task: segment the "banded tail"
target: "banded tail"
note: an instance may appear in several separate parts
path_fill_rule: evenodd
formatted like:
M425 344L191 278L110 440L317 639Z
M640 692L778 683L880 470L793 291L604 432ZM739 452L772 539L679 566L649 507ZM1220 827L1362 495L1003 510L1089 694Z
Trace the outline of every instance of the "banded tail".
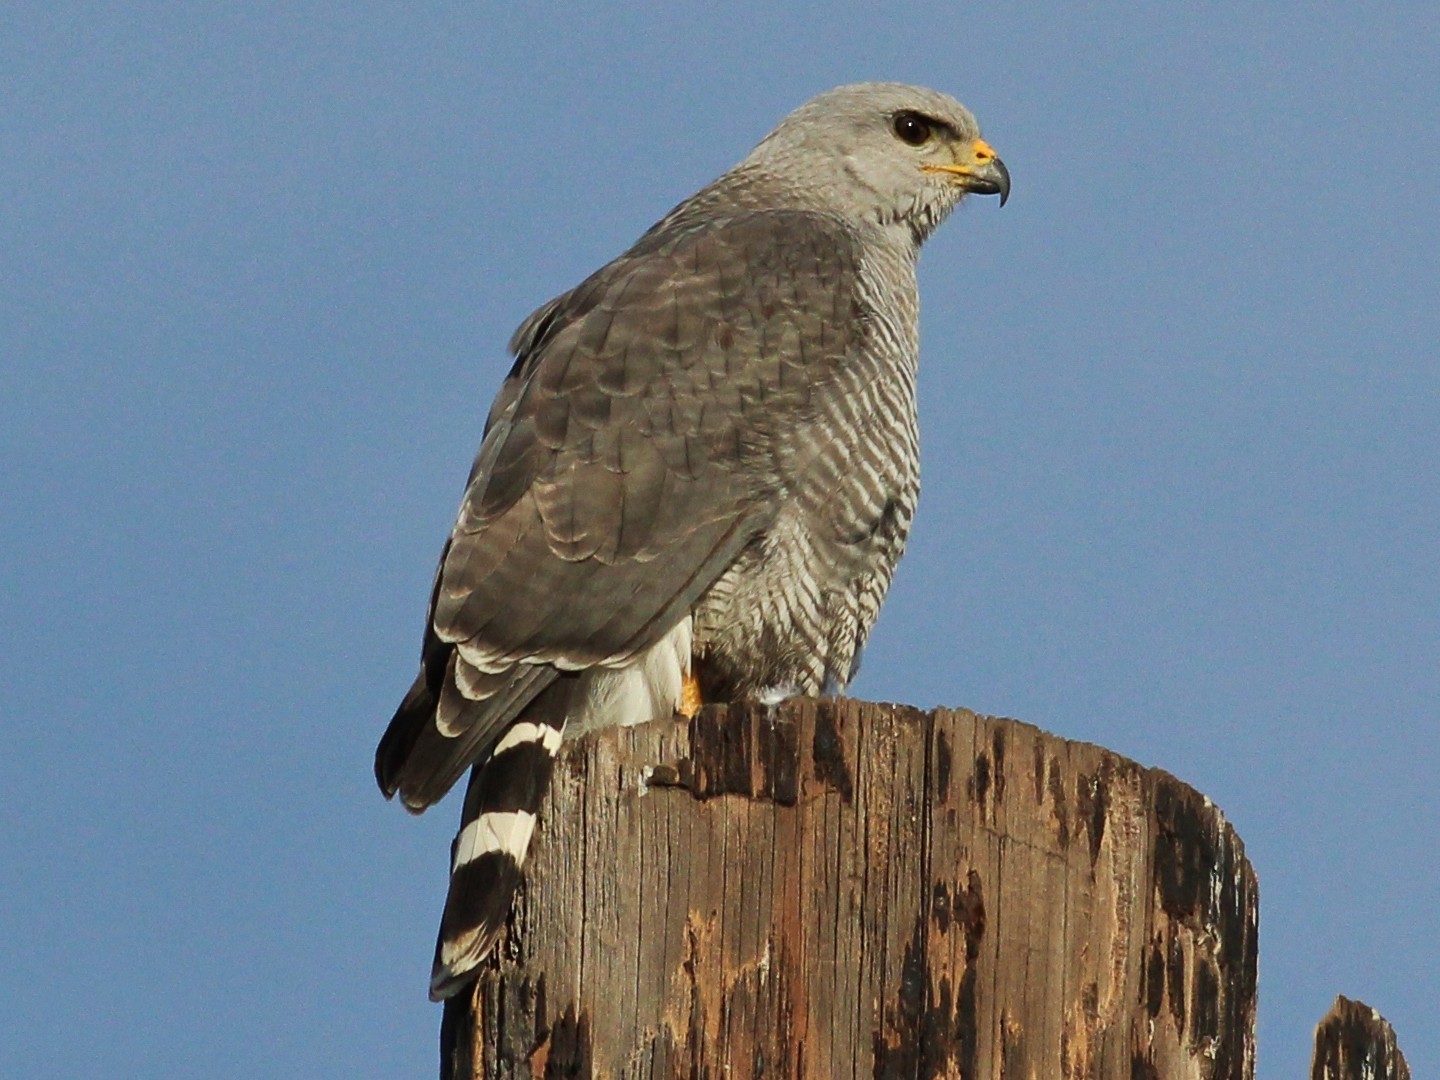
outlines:
M514 893L521 880L523 864L563 736L574 680L565 679L551 685L534 700L503 734L488 757L473 768L464 801L459 832L452 844L450 880L437 940L430 985L430 997L438 1002L460 990L473 977L474 969L493 946L505 924Z
M473 760L459 831L451 847L450 881L435 950L429 996L438 1001L456 994L470 981L504 927L564 735L607 726L641 723L686 708L687 716L699 702L686 694L691 663L691 621L687 617L625 666L563 673L545 665L521 665L487 685L465 671L457 681L454 654L425 665L377 748L376 777L382 791L418 814L440 798ZM488 747L487 730L500 733ZM478 685L489 694L469 697Z

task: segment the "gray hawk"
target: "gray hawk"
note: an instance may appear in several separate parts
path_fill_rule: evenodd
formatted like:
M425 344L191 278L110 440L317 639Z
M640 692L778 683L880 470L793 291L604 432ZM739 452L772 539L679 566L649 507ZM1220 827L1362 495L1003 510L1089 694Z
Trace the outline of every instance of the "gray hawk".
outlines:
M838 692L849 681L905 543L919 490L916 400L919 307L914 267L920 246L967 192L1008 196L1010 178L969 111L945 94L898 83L864 83L829 90L791 113L735 167L669 212L623 254L527 318L509 342L515 361L491 409L458 514L435 575L419 673L377 747L375 770L381 790L419 813L471 769L433 968L431 997L444 999L469 982L503 926L563 734L693 712L701 702Z

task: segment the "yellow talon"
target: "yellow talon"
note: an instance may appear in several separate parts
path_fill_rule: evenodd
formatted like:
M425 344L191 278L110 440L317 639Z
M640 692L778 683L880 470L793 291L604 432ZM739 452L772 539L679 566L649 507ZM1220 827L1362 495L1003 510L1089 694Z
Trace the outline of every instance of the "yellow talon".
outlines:
M692 668L691 672L684 677L680 702L677 708L678 713L687 719L693 718L704 703L698 678Z

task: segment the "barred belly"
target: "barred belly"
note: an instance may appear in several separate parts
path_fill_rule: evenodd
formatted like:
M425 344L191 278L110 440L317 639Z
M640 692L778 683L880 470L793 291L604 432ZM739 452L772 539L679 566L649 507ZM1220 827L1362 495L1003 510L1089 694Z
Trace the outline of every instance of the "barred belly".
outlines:
M789 434L778 456L782 499L777 516L701 599L694 609L694 651L702 695L707 700L732 700L778 693L817 694L842 690L857 671L861 651L902 554L919 495L919 449L915 391L918 332L913 272L902 258L889 265L873 262L862 271L859 305L871 311L868 345L817 400L820 407L811 423ZM877 316L868 301L882 288L892 297L891 317Z

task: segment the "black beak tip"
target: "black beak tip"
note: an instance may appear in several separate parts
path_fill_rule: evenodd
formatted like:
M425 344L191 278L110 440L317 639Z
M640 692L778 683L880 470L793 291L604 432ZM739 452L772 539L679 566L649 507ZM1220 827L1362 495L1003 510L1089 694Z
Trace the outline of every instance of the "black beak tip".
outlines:
M1011 187L1010 175L1007 168L997 156L993 162L997 176L997 186L1000 199L999 205L1003 208L1009 198Z
M967 173L966 188L970 193L984 195L999 195L1001 208L1008 200L1011 188L1011 181L1008 169L999 158L995 157L989 160L982 171Z

